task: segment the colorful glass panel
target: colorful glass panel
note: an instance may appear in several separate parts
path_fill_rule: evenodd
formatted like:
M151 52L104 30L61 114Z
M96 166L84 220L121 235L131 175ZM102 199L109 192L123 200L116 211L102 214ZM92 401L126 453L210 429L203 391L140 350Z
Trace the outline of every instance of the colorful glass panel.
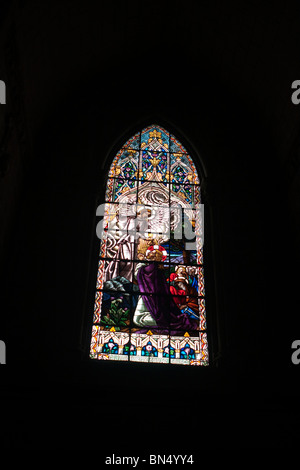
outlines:
M92 333L90 351L91 358L103 360L123 360L127 361L192 365L208 365L203 258L203 222L198 209L201 202L199 179L194 163L183 145L171 134L160 126L154 125L146 128L136 134L125 143L114 159L110 168L105 197L106 201L101 236Z

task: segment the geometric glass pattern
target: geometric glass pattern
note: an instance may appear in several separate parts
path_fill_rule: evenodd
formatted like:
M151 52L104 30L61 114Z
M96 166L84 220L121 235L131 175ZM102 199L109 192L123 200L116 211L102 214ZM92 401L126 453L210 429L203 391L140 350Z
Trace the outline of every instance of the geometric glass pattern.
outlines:
M205 294L203 258L203 220L198 215L201 202L199 177L192 159L181 143L165 129L157 125L151 125L132 136L117 153L109 169L101 234L93 322L90 347L91 359L194 365L208 365L209 360L206 325Z

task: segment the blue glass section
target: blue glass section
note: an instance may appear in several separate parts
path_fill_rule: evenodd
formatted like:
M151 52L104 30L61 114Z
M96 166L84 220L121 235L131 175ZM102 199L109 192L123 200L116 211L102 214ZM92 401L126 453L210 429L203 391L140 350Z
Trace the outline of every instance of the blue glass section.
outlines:
M195 352L193 348L192 349L188 343L186 343L184 347L180 349L180 358L185 359L195 359Z
M124 346L123 353L123 354L128 355L128 354L136 356L137 355L137 351L135 346L131 344L132 345L127 344Z
M187 153L187 152L184 146L181 144L179 142L173 135L170 135L170 147L169 151L171 152L180 153Z
M141 355L144 356L149 356L156 357L158 356L158 352L156 348L151 344L150 339L147 344L142 348Z
M171 240L169 245L166 249L169 254L170 262L175 264L182 265L191 265L195 266L197 263L197 254L196 250L185 250L185 242L181 240ZM182 229L182 236L185 236L184 230L184 226ZM190 233L188 234L193 233L192 228Z
M141 134L141 148L156 150L162 146L168 151L169 145L169 133L162 128L154 125L144 129Z
M166 346L163 350L163 357L168 357L175 358L175 349L171 346Z
M118 345L115 343L114 342L112 338L106 343L104 343L102 351L103 353L118 354Z

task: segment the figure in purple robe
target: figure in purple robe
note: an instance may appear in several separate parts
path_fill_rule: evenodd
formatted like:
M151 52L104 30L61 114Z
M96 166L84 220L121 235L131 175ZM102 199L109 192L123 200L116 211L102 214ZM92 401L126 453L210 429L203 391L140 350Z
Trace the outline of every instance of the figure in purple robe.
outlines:
M178 307L170 294L170 288L165 278L163 271L156 262L152 262L146 265L139 262L136 268L136 277L141 294L137 304L133 320L136 325L143 327L147 327L154 326L159 329L175 331L182 330L195 330L198 326L198 321L189 317L187 313L182 312Z

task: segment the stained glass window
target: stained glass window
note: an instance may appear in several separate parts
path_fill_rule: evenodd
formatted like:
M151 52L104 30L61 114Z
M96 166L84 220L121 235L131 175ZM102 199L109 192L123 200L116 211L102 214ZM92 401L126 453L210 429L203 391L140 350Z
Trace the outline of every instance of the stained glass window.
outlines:
M205 296L203 258L203 214L200 195L200 183L194 163L184 146L171 134L160 126L152 125L137 133L125 143L113 160L109 172L99 233L100 247L93 322L90 349L90 357L94 359L191 365L208 365L208 349L206 325Z

